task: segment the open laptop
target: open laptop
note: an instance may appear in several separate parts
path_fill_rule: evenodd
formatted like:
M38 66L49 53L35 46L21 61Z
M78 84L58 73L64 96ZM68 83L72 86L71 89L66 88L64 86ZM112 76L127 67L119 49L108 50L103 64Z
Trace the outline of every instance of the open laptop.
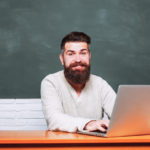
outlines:
M89 132L85 130L81 131L78 132L84 134L99 136L110 137L126 136L139 135L150 134L150 85L120 85L118 89L118 91L115 104L113 110L111 117L110 123L108 129L106 133L96 132Z

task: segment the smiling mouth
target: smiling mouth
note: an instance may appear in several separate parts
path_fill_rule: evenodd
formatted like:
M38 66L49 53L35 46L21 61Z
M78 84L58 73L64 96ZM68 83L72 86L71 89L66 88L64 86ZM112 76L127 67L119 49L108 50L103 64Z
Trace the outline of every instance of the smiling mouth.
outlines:
M75 70L78 69L76 70L80 69L79 70L84 68L86 67L82 66L78 65L78 66L71 67Z

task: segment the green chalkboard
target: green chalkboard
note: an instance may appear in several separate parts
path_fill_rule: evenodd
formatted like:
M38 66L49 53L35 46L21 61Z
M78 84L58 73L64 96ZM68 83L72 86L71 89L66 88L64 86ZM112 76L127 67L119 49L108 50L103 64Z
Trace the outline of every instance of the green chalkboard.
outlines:
M108 81L116 91L119 84L150 84L150 5L150 0L0 0L0 98L40 98L40 85L41 81L46 75L63 69L59 61L60 43L63 36L72 31L83 31L90 35L92 39L92 43L91 47L92 55L91 65L93 73L102 77Z

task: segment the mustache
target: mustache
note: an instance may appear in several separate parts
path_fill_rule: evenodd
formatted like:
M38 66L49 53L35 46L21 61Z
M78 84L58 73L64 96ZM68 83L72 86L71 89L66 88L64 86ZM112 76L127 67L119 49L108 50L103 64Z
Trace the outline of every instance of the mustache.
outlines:
M76 62L72 64L71 63L70 67L83 66L84 67L89 66L87 64L80 62Z

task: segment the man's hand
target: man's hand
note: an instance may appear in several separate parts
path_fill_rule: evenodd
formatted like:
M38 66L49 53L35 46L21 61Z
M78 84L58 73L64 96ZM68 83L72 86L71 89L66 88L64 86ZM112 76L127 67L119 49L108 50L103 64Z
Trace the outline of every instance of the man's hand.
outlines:
M109 120L93 120L89 122L85 125L84 130L93 131L94 131L98 130L102 132L106 132L107 129L109 124Z

